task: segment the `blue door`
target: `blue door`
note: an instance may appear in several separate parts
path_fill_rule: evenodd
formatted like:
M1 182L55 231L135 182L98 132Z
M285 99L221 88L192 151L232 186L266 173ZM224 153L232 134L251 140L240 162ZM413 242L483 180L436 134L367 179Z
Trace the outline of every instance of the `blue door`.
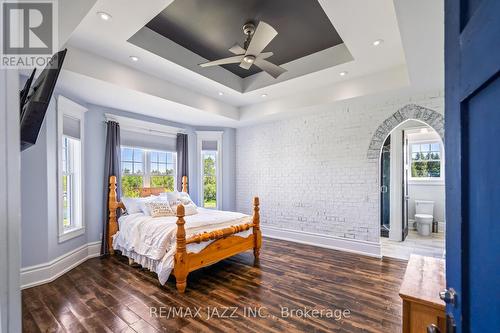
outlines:
M448 332L500 332L500 74L500 0L445 0L445 31L446 105L445 121L446 139L446 219L447 223L446 246L446 267L447 293L441 295L447 303Z

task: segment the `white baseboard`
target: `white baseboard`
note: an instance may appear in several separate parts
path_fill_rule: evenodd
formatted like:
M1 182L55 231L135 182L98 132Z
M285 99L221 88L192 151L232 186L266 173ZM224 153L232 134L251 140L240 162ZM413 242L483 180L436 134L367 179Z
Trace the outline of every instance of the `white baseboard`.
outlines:
M51 282L65 273L87 260L87 259L96 257L100 255L101 242L97 242L87 243L76 249L49 262L37 265L21 268L21 289L24 289Z
M266 226L261 226L263 236L278 239L290 241L303 244L332 249L355 253L368 256L380 258L382 257L380 243L374 242L330 236L307 232Z

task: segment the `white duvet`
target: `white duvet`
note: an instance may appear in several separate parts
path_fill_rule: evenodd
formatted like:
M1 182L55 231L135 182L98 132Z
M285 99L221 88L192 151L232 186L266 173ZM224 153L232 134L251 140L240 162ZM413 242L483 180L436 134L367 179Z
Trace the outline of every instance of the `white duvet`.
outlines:
M157 273L161 284L166 282L173 268L176 248L177 216L168 217L153 218L140 213L123 216L119 218L119 231L113 238L113 248L120 251L125 255L144 267ZM198 214L184 217L185 221L186 238L201 233L250 222L251 217L242 213L213 210L198 208ZM197 253L212 242L211 241L198 244L189 244L186 252ZM250 234L250 230L237 234L245 238Z

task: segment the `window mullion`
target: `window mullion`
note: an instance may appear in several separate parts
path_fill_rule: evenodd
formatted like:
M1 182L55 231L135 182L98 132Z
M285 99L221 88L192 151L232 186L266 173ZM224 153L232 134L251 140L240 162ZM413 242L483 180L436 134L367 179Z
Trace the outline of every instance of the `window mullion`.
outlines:
M177 155L176 153L172 153L173 168L174 172L173 171L174 185L174 191L177 191Z
M143 181L143 186L147 188L151 187L150 184L151 184L150 175L150 151L148 151L144 150L143 157L143 174L144 172Z

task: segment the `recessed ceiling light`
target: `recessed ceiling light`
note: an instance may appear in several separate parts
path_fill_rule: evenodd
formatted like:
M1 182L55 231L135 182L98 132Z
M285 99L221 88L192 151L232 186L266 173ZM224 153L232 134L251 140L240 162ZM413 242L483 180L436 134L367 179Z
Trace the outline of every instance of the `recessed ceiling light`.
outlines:
M378 39L374 41L373 40L373 45L376 46L377 46L381 45L384 41L382 39Z
M265 97L269 96L266 94L262 94L261 97L265 98Z
M340 76L344 76L348 74L348 72L347 71L343 71L339 73Z
M112 16L109 14L105 12L97 12L97 14L102 20L107 21L111 20Z
M222 92L218 92L219 97L220 96L223 96L225 94Z
M131 56L129 57L131 61L136 62L140 61L139 60L139 57L135 56Z

